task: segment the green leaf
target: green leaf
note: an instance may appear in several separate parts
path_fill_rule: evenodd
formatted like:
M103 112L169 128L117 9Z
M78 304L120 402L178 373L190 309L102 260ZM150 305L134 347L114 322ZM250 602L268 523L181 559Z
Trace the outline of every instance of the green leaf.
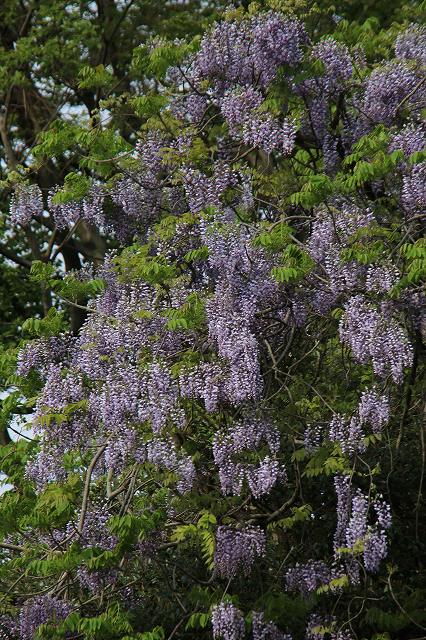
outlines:
M209 613L196 612L191 615L185 627L185 630L196 629L202 629L206 628L210 621L211 617Z
M66 175L63 187L53 196L52 201L53 204L64 204L73 201L79 201L86 196L90 188L91 182L90 178L75 172L71 172Z
M87 66L83 66L80 70L78 76L79 79L78 84L79 89L87 89L108 88L114 81L113 74L105 68L103 64L100 64L95 67Z

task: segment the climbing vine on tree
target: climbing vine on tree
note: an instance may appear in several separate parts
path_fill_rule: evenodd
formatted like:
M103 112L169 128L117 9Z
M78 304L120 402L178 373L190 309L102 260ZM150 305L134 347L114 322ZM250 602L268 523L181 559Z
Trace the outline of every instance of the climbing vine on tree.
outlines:
M46 222L55 232L47 251L31 261L30 281L52 300L47 310L21 324L22 344L3 353L1 364L9 395L2 405L2 424L31 421L31 438L1 447L1 467L12 487L0 497L0 628L4 638L95 638L160 640L165 638L379 640L422 637L426 629L423 483L426 457L424 425L425 273L425 29L420 5L383 31L375 19L356 23L317 5L273 1L228 9L195 38L154 36L133 50L131 69L145 78L143 91L123 94L141 123L136 137L125 136L116 125L117 99L102 98L96 118L85 123L57 120L39 134L31 153L34 171L67 154L76 165L48 191L19 165L7 177L13 192L7 224L29 235ZM63 242L79 241L81 225L103 240L105 256L81 255L79 268L65 269L59 258ZM95 66L80 72L80 88L109 87L108 68ZM70 325L70 309L80 312L80 321Z

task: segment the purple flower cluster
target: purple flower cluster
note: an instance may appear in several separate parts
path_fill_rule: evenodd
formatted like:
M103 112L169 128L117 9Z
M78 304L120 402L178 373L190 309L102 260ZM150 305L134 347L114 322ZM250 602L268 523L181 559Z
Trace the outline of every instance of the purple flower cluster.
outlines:
M17 363L17 374L21 376L27 376L31 369L37 370L43 377L47 375L50 365L55 365L66 362L73 345L73 337L69 335L61 335L37 339L30 342L19 352Z
M252 18L250 26L252 32L249 53L249 60L253 66L255 75L261 85L266 86L275 79L278 68L284 64L293 67L302 60L304 47L309 41L303 24L297 20L284 19L280 14L271 12Z
M115 569L103 569L89 570L84 566L80 566L76 573L78 582L81 588L88 590L92 594L99 594L108 585L114 584L117 581L118 573Z
M39 187L33 184L22 184L17 186L16 190L11 199L10 206L10 210L11 222L14 224L19 224L22 226L27 226L33 217L42 215L44 209L42 193Z
M413 166L410 172L403 177L403 183L401 197L402 205L409 216L413 216L418 215L424 218L426 209L426 161Z
M366 274L365 284L367 291L379 293L382 292L389 292L397 282L399 278L399 273L394 264L386 264L384 265L369 265Z
M320 423L315 424L307 426L304 432L304 448L310 453L314 452L321 446L324 436L325 428L324 430L324 425Z
M291 640L291 636L280 631L274 623L265 621L265 615L261 612L253 612L252 617L252 626L253 640Z
M157 132L151 132L144 141L139 142L136 146L136 150L140 164L139 168L117 181L110 192L110 196L113 202L117 207L117 211L110 212L106 220L107 228L113 231L121 242L131 239L136 233L142 237L161 209L164 196L161 182L163 167L162 149L166 144L165 137Z
M286 589L290 591L296 591L306 597L313 592L319 587L327 584L332 580L333 576L332 572L328 566L322 561L316 561L312 560L305 564L297 564L286 572L285 577Z
M407 66L401 63L396 63L375 69L366 83L362 112L367 116L369 124L373 125L379 123L391 125L400 107L403 103L405 108L415 109L425 98L425 90L419 84L419 76Z
M228 124L230 132L234 137L240 133L240 127L246 123L253 115L253 111L257 110L263 101L263 97L262 93L251 86L246 87L238 87L226 93L220 101L220 108L221 112Z
M352 76L353 68L349 52L346 46L337 42L331 38L327 38L316 44L312 49L311 54L313 58L321 61L325 68L324 74L318 80L321 90L327 93L331 93L337 90L343 91L344 83Z
M335 487L338 501L337 508L338 519L334 541L335 551L338 558L342 557L338 549L343 547L351 549L356 556L362 552L366 570L373 573L379 569L380 562L386 557L388 549L386 531L393 524L389 505L379 496L372 501L372 506L376 516L376 520L373 524L369 524L368 518L371 511L368 497L359 489L351 490L349 476L335 476ZM359 570L354 561L350 558L346 562L346 569L352 581L357 583Z
M322 146L323 153L324 171L326 174L331 176L334 175L339 165L338 138L331 135L325 132L323 139Z
M212 615L213 637L223 640L243 640L245 633L245 626L242 612L231 603L227 602L222 602L213 608Z
M412 123L406 125L399 131L392 136L389 146L389 151L392 152L396 150L402 150L406 158L409 158L414 153L423 151L426 146L426 131L423 124L419 125Z
M426 64L426 28L424 25L412 24L408 29L403 32L397 37L395 45L395 53L398 58L406 60L413 60L421 64Z
M233 220L227 220L227 210L215 222L206 226L202 233L203 240L209 251L208 262L214 276L214 294L206 306L209 334L212 341L217 347L218 354L228 365L228 378L225 384L224 393L232 403L238 404L248 399L255 399L259 397L262 387L259 358L259 348L255 328L255 314L260 308L276 299L277 287L270 275L271 264L260 251L250 247L250 236Z
M258 108L263 101L263 97L259 90L250 87L240 87L226 93L220 101L221 111L228 124L230 132L233 137L241 137L245 144L263 149L267 154L275 150L286 154L292 151L295 143L296 129L294 124L286 118L282 124L270 114L260 112Z
M275 78L279 67L284 64L292 66L301 60L303 45L308 41L302 24L295 20L284 20L278 13L271 12L237 22L232 21L216 24L210 33L203 38L199 52L195 57L189 73L193 83L199 86L201 81L207 79L213 82L213 91L221 111L227 122L232 136L241 138L245 144L263 149L267 154L275 150L287 154L293 150L296 131L294 123L287 119L282 122L268 114L263 114L257 111L263 100L261 90L266 88Z
M42 448L34 459L30 460L27 464L25 474L28 479L35 483L36 487L40 491L44 488L46 484L53 481L58 482L65 480L67 475L62 461L63 451L53 444L47 444L42 440Z
M394 318L389 318L384 314L380 313L363 295L357 295L350 298L345 307L345 314L341 319L339 329L341 341L351 348L355 359L366 365L370 360L374 371L380 378L390 373L396 383L402 383L404 369L411 366L413 357L413 350L404 331Z
M200 398L204 401L206 410L210 412L217 410L219 403L225 399L224 392L224 388L226 377L226 369L218 362L205 362L192 369L180 372L179 381L180 393L182 397L191 398Z
M304 434L304 445L308 452L315 452L321 445L326 435L330 441L338 443L343 453L350 456L356 453L365 451L366 447L364 439L365 435L363 427L368 424L372 427L373 433L380 434L383 427L390 421L390 410L388 397L378 393L376 388L363 391L355 414L349 417L334 414L327 431L322 423L317 423L306 428Z
M334 552L343 545L345 537L345 532L350 516L351 494L350 477L343 475L338 475L334 477L334 486L337 499L337 505L336 509L337 517L337 522L334 537Z
M134 176L123 178L116 183L111 195L112 201L118 206L118 213L115 220L110 218L109 223L116 233L118 238L123 242L131 238L140 229L146 229L149 223L153 221L161 206L162 194L160 189L151 184L149 177L141 176L138 174Z
M363 540L367 530L368 499L358 488L352 498L351 513L345 532L345 542L348 547L353 548L357 542Z
M214 207L221 208L221 198L227 188L235 184L235 177L231 171L229 165L219 162L215 164L213 176L209 177L190 167L183 167L184 172L183 174L184 188L190 211L196 213L209 206Z
M191 93L184 96L179 96L172 101L171 109L174 116L183 121L187 120L192 124L199 124L202 120L204 115L209 107L209 103L206 97L198 93Z
M357 452L361 452L365 450L364 437L361 424L357 416L353 416L348 420L339 415L335 415L330 423L329 432L329 439L339 444L343 453L351 455Z
M250 490L256 498L269 492L276 483L285 479L284 469L275 458L268 455L265 456L257 463L234 461L236 457L241 458L241 454L245 453L256 452L263 442L274 457L279 450L279 435L275 427L266 421L251 419L239 423L235 423L227 432L220 432L215 436L213 444L213 454L215 462L219 468L219 477L222 490L224 494L240 495L245 479Z
M62 375L62 368L57 365L50 365L47 370L45 385L37 400L33 423L34 431L42 436L42 449L27 467L27 475L35 481L39 487L43 486L47 481L63 479L65 475L62 459L63 454L71 449L79 449L82 443L89 439L91 428L84 410L85 393L82 376L69 373Z
M103 207L105 196L104 189L100 186L93 186L87 196L78 201L70 201L62 203L55 203L53 200L57 193L56 189L52 190L49 194L48 200L49 210L52 215L58 229L64 229L69 228L76 224L79 220L83 220L101 229L107 229L106 225Z
M217 531L216 540L216 546L214 558L215 566L221 576L225 578L233 578L241 572L247 575L258 558L265 555L266 545L266 536L264 531L259 527L247 526L242 529L235 529L225 526L220 526Z
M63 620L72 612L72 604L48 595L34 597L26 601L21 608L16 630L20 640L34 640L37 629L43 624L50 623L54 625Z
M374 223L374 215L368 210L362 211L356 207L344 205L340 208L333 208L333 210L319 211L312 226L312 231L308 243L308 249L311 256L324 270L328 276L331 292L336 295L342 292L347 292L358 288L365 279L367 271L366 267L353 260L343 261L341 257L342 250L348 246L350 237L361 230L367 229Z
M108 523L111 517L111 514L105 505L98 505L92 507L85 515L83 526L79 538L79 542L82 548L89 548L96 547L105 550L113 550L118 541L117 537L110 533L108 529ZM72 531L71 526L69 531Z
M294 147L296 134L296 128L294 123L287 119L281 124L269 114L261 114L257 115L253 115L244 123L242 133L242 138L245 144L262 149L268 154L275 150L285 154L290 154Z
M204 79L215 80L217 88L226 89L230 84L251 85L255 77L260 87L267 87L274 79L279 67L284 64L294 66L302 59L303 47L308 38L301 22L284 18L278 13L271 12L240 21L226 21L215 24L211 32L203 37L200 49L195 58L190 74L196 83Z
M359 418L362 424L369 423L372 427L374 433L380 433L383 427L389 422L390 416L390 410L389 401L387 397L383 395L379 395L377 391L373 388L362 393L358 409Z
M196 474L195 467L190 457L177 452L175 445L171 439L163 439L155 438L147 443L145 446L137 450L134 455L136 461L142 463L147 461L159 467L174 472L178 477L177 489L181 493L185 493L191 490L196 478Z
M392 518L389 504L384 501L379 495L373 502L373 508L376 514L377 520L375 526L369 526L364 541L364 552L363 554L365 567L369 572L374 573L378 571L381 561L387 556L388 550L388 546L386 530L390 528L392 524Z

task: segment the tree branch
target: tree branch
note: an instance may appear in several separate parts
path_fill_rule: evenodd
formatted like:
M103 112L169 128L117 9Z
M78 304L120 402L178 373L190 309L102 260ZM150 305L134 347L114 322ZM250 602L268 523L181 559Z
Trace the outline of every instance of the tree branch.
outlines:
M4 247L0 246L0 254L4 256L4 257L21 266L27 269L30 269L31 265L31 261L19 256L12 251Z

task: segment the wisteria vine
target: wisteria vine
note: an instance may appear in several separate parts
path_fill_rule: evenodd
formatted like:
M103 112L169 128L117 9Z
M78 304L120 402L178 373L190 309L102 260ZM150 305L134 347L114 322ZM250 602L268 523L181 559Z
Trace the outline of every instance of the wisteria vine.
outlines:
M13 224L29 228L37 218L49 216L59 230L75 230L81 220L115 239L116 245L99 268L88 266L69 277L84 286L97 281L101 287L84 307L88 316L78 334L43 335L24 346L18 356L17 383L37 385L31 422L39 443L28 455L25 480L41 498L60 486L75 497L53 525L40 522L41 536L23 525L3 541L4 561L29 552L35 573L45 560L58 578L40 577L38 595L16 595L0 619L0 638L36 639L36 628L55 628L62 638L82 637L85 617L115 615L120 637L145 630L157 602L156 585L167 583L174 606L166 606L168 637L212 637L224 640L356 639L366 637L369 621L351 611L352 598L380 599L377 584L386 584L393 598L391 575L384 560L392 556L393 521L402 517L391 495L394 470L384 461L396 438L398 457L411 398L407 380L414 384L425 334L424 292L415 273L421 251L425 204L425 135L424 28L413 25L397 36L392 59L371 66L357 47L329 36L320 40L302 20L273 11L230 14L204 34L198 50L167 70L163 91L170 99L137 144L129 160L108 184L96 178L80 200L67 200L60 186L46 198L36 184L18 186L9 209ZM62 290L57 305L76 305ZM192 594L189 606L179 601L181 591ZM152 43L151 56L158 55L162 41Z

